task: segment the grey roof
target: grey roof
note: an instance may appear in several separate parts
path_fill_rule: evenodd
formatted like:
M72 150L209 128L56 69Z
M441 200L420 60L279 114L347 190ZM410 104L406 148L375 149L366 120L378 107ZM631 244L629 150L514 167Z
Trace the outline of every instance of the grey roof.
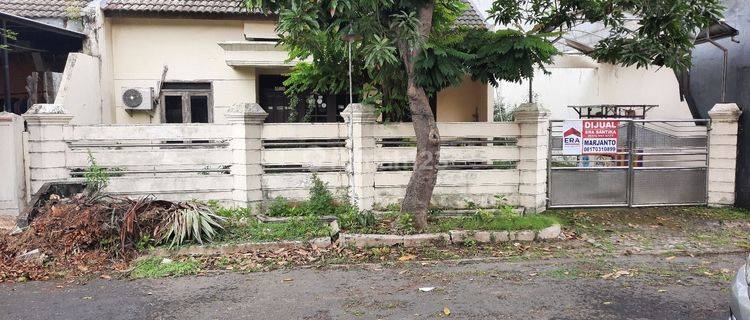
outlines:
M76 14L77 11L85 7L89 1L85 0L0 0L0 12L28 18L70 17Z
M165 14L193 14L216 15L241 15L259 12L251 12L245 5L245 0L107 0L103 6L104 12L117 13L147 13L152 15ZM471 5L456 22L460 25L479 26L485 27L483 20L473 5L470 0L461 0Z
M104 11L113 12L151 13L208 14L241 15L251 13L245 5L245 1L241 0L108 0L103 7Z
M476 7L471 0L463 0L461 1L470 5L470 6L459 18L458 16L456 23L459 25L471 26L480 27L486 27L484 20L479 12Z

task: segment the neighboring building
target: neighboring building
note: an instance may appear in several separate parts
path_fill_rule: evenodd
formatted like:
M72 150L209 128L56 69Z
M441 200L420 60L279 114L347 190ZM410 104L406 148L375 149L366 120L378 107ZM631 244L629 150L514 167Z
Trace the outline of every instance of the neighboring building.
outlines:
M13 34L16 39L8 39L9 51L0 50L2 64L0 76L0 107L18 113L23 113L33 103L54 102L61 80L61 72L64 70L69 53L81 51L86 37L81 31L84 27L80 12L87 1L61 0L48 1L32 0L8 0L0 2L0 30L5 26L9 33L0 32L0 38L5 35Z
M50 1L46 6L38 0L14 0L9 4L0 5L0 10L48 21L55 25L81 29L89 38L80 54L70 55L64 77L71 80L61 84L61 95L54 102L63 106L76 116L73 121L80 124L113 123L225 122L224 112L235 103L258 102L269 114L267 122L286 122L307 115L312 122L332 122L343 121L338 114L349 104L347 95L317 96L313 110L306 110L306 102L296 110L292 110L283 85L285 75L295 63L287 61L288 54L276 45L278 37L275 31L275 17L249 11L242 0L182 1L157 0L153 1L125 0L93 1L86 6L86 1ZM438 121L468 122L487 121L491 111L492 87L467 78L460 85L440 91L433 101ZM457 24L485 27L483 20L473 6L458 19ZM146 104L144 109L126 107L122 95L129 89L131 94L138 94ZM156 103L151 106L149 94Z
M727 49L728 61L726 78L725 101L729 103L736 103L744 112L740 119L739 127L736 195L737 205L746 208L750 208L750 116L747 111L750 106L750 46L746 45L750 42L750 8L746 0L727 0L723 2L727 9L724 15L726 24L739 31L738 36L716 40L719 45ZM717 47L707 44L696 48L693 53L693 66L686 80L687 87L685 91L687 98L701 116L705 116L714 105L722 102L722 81L724 66L723 51Z
M534 100L552 111L552 119L562 120L567 119L577 119L579 115L570 106L612 104L619 105L657 105L646 114L646 119L688 119L692 118L688 104L681 99L678 81L672 69L655 66L645 69L638 69L634 67L622 67L604 63L599 63L584 55L568 53L555 59L554 63L546 67L550 74L545 74L540 70L536 72L532 83ZM497 90L496 101L505 105L507 109L512 109L522 103L529 102L529 84L527 80L520 83L502 82Z

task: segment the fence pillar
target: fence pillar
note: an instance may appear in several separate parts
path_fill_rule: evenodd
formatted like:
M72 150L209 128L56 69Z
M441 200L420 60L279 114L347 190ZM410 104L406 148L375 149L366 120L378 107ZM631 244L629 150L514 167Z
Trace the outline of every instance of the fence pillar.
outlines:
M709 158L708 181L708 205L717 207L734 205L735 199L735 186L737 147L738 121L741 111L735 103L727 104L716 104L708 113L711 120L711 130L709 133Z
M227 121L232 125L230 146L232 153L232 158L231 172L233 176L233 185L232 198L234 206L245 207L262 201L261 179L263 171L261 161L261 137L263 123L268 114L256 103L242 103L230 107L226 115Z
M347 172L349 176L349 191L350 199L362 210L371 210L374 203L375 188L374 190L376 169L375 158L376 141L373 135L374 126L377 118L376 109L372 106L356 103L348 106L341 114L347 124L348 130L347 146L349 153Z
M28 126L29 138L28 142L29 148L29 159L30 189L32 194L37 192L45 182L65 181L71 176L66 166L66 157L67 145L65 141L65 128L70 122L73 117L62 106L53 104L34 104L27 112L22 115Z
M7 112L0 112L0 151L0 191L0 229L2 229L5 215L6 219L11 216L14 218L25 208L26 202L25 169L23 155L22 137L23 127L23 121L20 116Z
M517 109L515 118L520 128L520 135L517 144L520 150L520 157L518 165L519 177L519 205L525 208L525 213L534 213L543 212L546 208L547 163L549 136L549 123L550 113L537 103L524 103Z

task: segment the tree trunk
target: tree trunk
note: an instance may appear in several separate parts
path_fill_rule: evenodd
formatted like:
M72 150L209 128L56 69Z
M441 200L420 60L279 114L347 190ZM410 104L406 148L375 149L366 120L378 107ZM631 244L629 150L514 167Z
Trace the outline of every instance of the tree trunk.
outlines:
M427 223L427 210L436 183L439 159L440 143L440 135L435 121L435 117L429 105L429 100L424 89L418 86L415 81L414 63L416 58L421 52L421 48L413 48L405 41L401 41L398 46L406 68L408 79L407 93L417 144L417 152L413 170L401 208L402 212L413 213L415 220L415 226L418 231L423 231ZM419 11L420 24L419 29L420 36L425 42L429 36L432 25L432 18L434 10L434 2L429 0Z

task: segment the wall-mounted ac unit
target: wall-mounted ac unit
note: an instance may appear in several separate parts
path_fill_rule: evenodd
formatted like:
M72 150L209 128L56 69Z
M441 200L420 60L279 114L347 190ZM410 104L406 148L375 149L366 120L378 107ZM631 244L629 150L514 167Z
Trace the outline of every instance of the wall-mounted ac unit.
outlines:
M121 98L121 100L127 111L128 110L152 110L154 106L153 97L153 88L123 88Z

